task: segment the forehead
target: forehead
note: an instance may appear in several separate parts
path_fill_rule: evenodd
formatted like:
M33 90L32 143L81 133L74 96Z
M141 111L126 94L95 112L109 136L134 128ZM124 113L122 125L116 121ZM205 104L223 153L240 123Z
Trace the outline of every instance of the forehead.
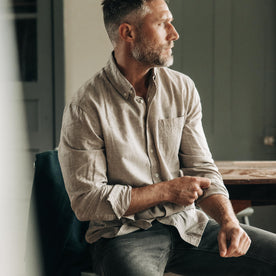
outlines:
M154 0L146 3L147 9L147 14L146 14L144 19L147 20L151 20L153 21L165 19L172 19L172 15L168 7L168 6L164 0Z

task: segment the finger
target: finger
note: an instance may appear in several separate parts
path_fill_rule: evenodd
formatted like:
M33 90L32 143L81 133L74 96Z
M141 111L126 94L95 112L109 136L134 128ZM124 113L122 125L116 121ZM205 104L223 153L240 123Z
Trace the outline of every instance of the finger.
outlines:
M199 192L195 191L192 193L192 198L195 200L197 200L199 196Z
M198 197L202 196L204 193L204 191L200 188L198 188L197 193Z
M201 188L201 189L205 189L209 188L211 184L211 180L207 178L200 178L200 183L199 184Z
M246 254L249 249L251 245L251 241L250 237L246 234L247 238L246 241L247 239L247 243Z
M232 242L231 243L228 249L227 256L230 257L238 257L246 254L250 246L251 242L250 238L249 237L246 232L243 231L240 235L236 235ZM236 241L234 240L237 239Z
M245 255L247 253L251 245L251 240L248 236L246 246L244 253Z
M241 238L240 247L239 256L245 255L247 252L250 246L251 242L251 241L247 234L245 233L244 233Z
M227 242L226 233L224 232L220 232L219 236L218 237L219 252L221 257L225 257L227 253Z
M230 242L230 246L228 248L227 252L226 257L235 257L239 256L241 248L240 237L240 235L232 235L231 238Z

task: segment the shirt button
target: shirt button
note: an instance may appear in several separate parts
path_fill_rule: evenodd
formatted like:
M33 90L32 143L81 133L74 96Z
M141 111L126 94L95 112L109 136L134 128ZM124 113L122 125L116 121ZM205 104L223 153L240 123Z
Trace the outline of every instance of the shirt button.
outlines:
M150 149L150 152L153 153L153 149Z
M158 172L157 174L156 172L155 177L158 178L159 176Z
M125 98L127 95L126 91L124 94Z

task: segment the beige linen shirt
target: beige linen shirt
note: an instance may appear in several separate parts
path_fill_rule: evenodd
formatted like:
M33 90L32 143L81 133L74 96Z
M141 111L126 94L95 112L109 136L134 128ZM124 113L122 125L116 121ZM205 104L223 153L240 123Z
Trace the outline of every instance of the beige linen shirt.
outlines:
M180 206L170 203L161 204L131 216L124 216L130 205L132 187L140 187L163 181L170 180L183 175L208 177L211 181L211 186L205 191L203 198L215 194L228 195L220 174L215 166L206 141L201 122L202 113L199 95L192 80L188 77L180 73L167 68L152 68L151 77L146 101L142 98L137 96L133 87L121 73L118 68L112 55L107 65L95 76L82 86L64 112L59 149L59 158L66 188L71 201L72 208L79 220L90 221L90 225L86 235L86 240L92 243L104 236L108 238L132 232L138 229L148 229L154 219L162 223L175 226L183 240L196 246L198 245L208 220L207 216L193 204L189 206Z

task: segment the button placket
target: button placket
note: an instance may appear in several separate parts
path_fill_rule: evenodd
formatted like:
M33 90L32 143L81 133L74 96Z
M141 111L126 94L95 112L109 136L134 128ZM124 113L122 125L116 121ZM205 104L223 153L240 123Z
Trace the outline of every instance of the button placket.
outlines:
M147 136L148 156L151 166L151 172L153 183L156 183L160 181L160 175L158 169L158 163L155 152L153 146L152 141L149 140L151 136L150 137L150 132L149 134L147 129Z
M155 88L153 84L149 89L148 94L146 101L148 103L147 108L147 117L146 124L147 132L146 130L147 136L147 141L148 157L150 162L151 170L151 174L153 182L153 183L157 183L161 181L161 176L160 178L159 170L158 159L156 155L155 148L153 140L151 136L150 126L151 122L150 117L150 112L152 101L155 95ZM143 102L145 102L143 98Z

